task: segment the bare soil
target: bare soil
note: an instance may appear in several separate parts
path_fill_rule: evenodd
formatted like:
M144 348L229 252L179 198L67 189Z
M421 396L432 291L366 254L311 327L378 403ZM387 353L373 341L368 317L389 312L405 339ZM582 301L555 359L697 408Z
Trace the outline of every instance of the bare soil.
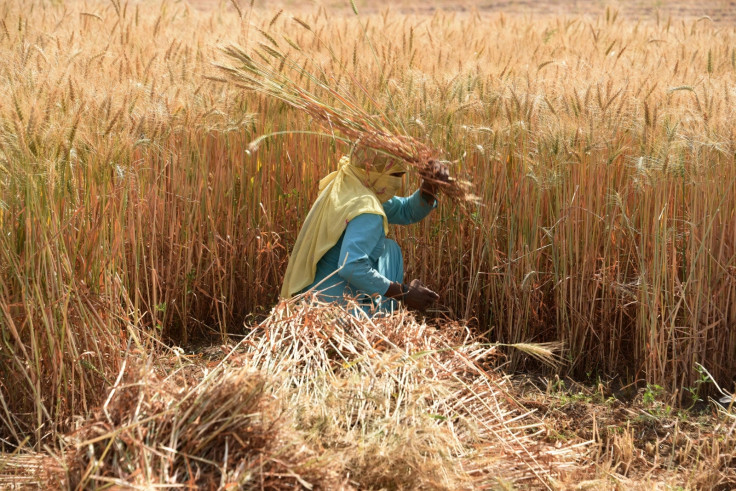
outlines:
M455 0L437 0L430 2L415 0L356 0L355 3L361 15L375 14L390 9L396 12L411 14L431 14L439 10L451 12L477 12L492 14L497 13L535 17L558 16L596 16L604 14L608 6L612 12L618 11L620 17L635 21L647 21L666 20L670 18L674 21L703 18L728 28L736 28L736 1L732 0L625 0L614 2L607 2L600 0L541 0L482 0L474 2ZM332 13L350 15L352 11L349 0L302 1L294 0L255 0L252 5L256 8L267 9L312 10L322 6ZM237 2L241 9L248 8L251 2L247 0L186 0L194 8L205 11L221 6L233 9L232 2Z

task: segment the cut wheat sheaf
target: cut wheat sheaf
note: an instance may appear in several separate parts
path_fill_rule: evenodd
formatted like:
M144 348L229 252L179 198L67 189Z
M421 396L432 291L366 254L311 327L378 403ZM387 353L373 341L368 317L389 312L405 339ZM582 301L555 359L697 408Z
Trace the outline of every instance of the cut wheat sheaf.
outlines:
M428 163L443 157L443 151L402 132L403 124L393 121L384 114L373 114L363 107L352 92L333 75L328 74L317 60L307 58L299 61L280 51L277 41L265 32L260 31L274 46L260 43L253 50L252 56L240 47L230 46L223 49L230 58L238 62L237 66L217 65L226 75L226 80L240 87L279 100L308 115L322 127L326 135L334 139L380 151L403 161L425 178L433 179L427 171ZM451 178L448 182L436 181L442 192L452 200L463 202L477 202L479 198L470 192L470 182ZM362 93L375 110L379 105L372 95L367 92L354 77L347 77L351 81L349 87ZM251 145L252 151L256 148L265 135L256 139ZM287 44L300 53L301 48L289 39Z
M355 310L306 298L282 302L237 345L224 348L225 358L208 371L187 363L172 361L179 368L163 375L132 358L97 416L69 439L77 449L72 458L73 485L95 486L107 481L135 485L177 482L182 475L197 476L197 484L232 483L247 487L262 481L276 488L292 485L330 489L375 488L378 483L387 488L477 489L490 487L501 481L534 483L535 487L549 487L557 478L578 468L582 444L561 446L542 442L543 422L515 401L508 391L506 378L493 368L501 355L499 346L479 342L462 323L447 323L438 328L430 326L406 312L371 318ZM519 346L551 361L555 353L544 346ZM141 461L150 467L142 473L134 472Z

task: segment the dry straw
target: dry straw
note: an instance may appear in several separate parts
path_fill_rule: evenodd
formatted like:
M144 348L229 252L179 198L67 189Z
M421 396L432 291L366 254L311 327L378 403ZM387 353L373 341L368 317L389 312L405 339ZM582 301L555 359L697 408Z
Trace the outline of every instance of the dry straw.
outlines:
M286 487L380 489L476 489L513 481L547 489L559 478L575 470L582 449L542 443L544 430L540 420L513 400L504 377L492 369L500 355L497 347L477 342L465 326L454 322L431 328L404 311L390 317L371 318L341 307L301 301L283 302L237 346L226 348L227 357L209 371L175 356L166 376L158 375L153 367L131 362L96 416L82 430L70 435L72 484L86 486L109 484L143 486L162 484L212 487L233 485L279 489ZM547 348L536 346L522 346L546 357L554 356Z

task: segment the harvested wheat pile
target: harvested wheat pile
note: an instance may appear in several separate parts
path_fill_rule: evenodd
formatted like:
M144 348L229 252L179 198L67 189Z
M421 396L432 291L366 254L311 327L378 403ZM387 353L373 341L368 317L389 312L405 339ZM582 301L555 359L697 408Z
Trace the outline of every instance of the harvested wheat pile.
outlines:
M269 397L265 378L245 368L216 370L198 381L187 378L189 383L183 383L175 374L162 378L150 367L142 366L128 374L128 379L115 390L93 422L89 423L72 437L75 449L72 453L70 480L71 487L95 487L105 484L129 486L174 485L210 489L238 486L271 489L310 487L314 482L325 488L339 487L338 474L327 468L328 462L322 461L294 435L288 431L287 418L276 400Z
M499 357L498 346L478 342L461 323L447 323L437 330L404 311L389 317L370 318L336 306L298 301L280 304L247 339L246 364L281 380L273 392L294 409L298 424L313 443L343 454L347 471L359 487L456 489L495 486L501 481L534 481L541 488L572 467L579 451L540 444L541 423L507 394L505 378L491 368ZM551 363L555 357L545 345L516 346Z
M280 303L266 320L254 328L213 367L203 367L180 355L165 370L162 363L127 363L136 368L126 369L94 420L72 436L71 485L111 484L145 486L159 484L219 488L234 485L250 488L466 489L496 486L502 482L526 483L536 487L552 487L558 478L575 469L581 449L543 444L541 423L507 394L504 377L491 368L500 356L497 346L479 343L462 324L449 323L437 330L406 312L375 318L336 306L301 300ZM554 360L546 346L519 346L537 357Z

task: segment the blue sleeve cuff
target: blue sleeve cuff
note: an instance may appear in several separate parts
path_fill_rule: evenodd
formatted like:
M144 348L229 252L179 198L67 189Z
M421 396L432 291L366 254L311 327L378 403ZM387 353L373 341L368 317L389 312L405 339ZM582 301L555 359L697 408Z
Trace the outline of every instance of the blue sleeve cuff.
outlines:
M416 190L409 199L413 201L412 206L417 213L424 213L424 216L422 218L426 217L432 210L436 208L438 204L438 200L434 197L431 204L425 200L425 199L422 195L421 190Z
M422 197L420 189L408 197L394 197L383 204L384 209L389 223L403 225L409 225L420 221L426 217L431 211L437 207L437 199L431 205Z

